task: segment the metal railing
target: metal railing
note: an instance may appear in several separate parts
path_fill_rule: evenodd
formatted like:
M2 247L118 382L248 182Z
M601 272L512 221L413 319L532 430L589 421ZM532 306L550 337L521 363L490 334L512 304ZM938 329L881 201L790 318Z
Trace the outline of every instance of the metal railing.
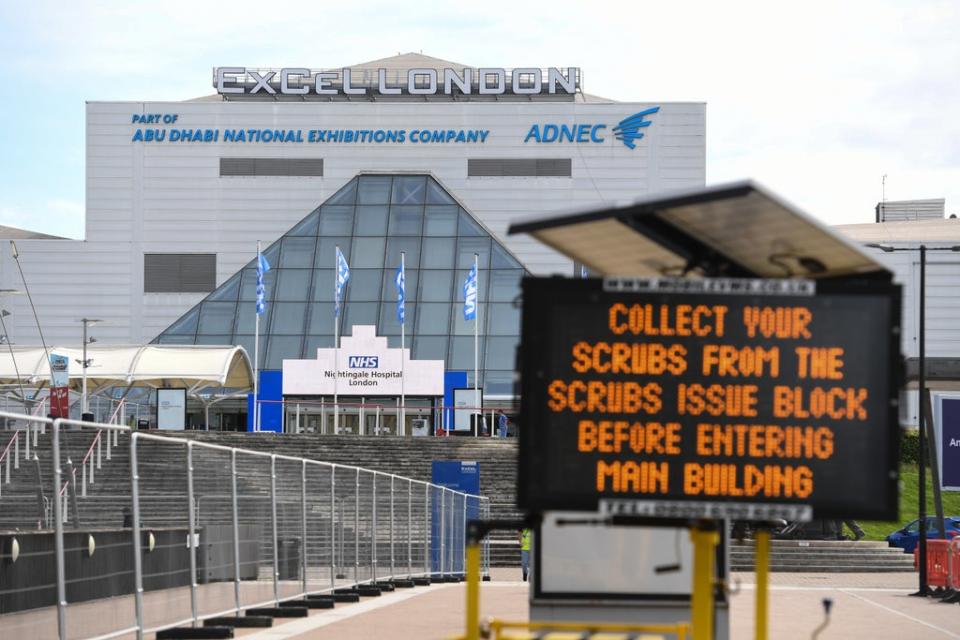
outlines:
M0 581L0 610L17 612L0 616L0 628L23 637L102 638L144 634L176 625L199 625L208 618L338 589L465 573L465 522L489 515L489 500L436 485L384 472L131 430L125 426L9 415L0 412L0 416L31 420L35 432L41 425L51 427L49 470L55 489L70 486L63 475L76 472L63 453L63 429L96 432L80 466L87 470L104 438L121 446L113 457L110 487L99 483L97 494L80 503L84 526L65 526L66 501L54 489L52 530L0 531L0 549L11 549L11 538L19 537L20 558L15 562L28 563L16 580ZM31 592L29 607L16 597ZM115 482L121 471L128 482Z

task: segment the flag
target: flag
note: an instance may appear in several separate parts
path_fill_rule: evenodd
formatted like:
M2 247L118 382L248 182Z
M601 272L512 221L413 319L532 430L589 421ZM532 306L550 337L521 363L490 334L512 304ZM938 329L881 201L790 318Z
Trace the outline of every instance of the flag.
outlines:
M336 247L336 259L337 269L335 291L335 316L339 316L340 306L340 302L342 298L344 288L349 280L350 274L349 267L345 258L339 247Z
M257 315L262 315L265 311L266 307L265 296L265 287L263 281L263 275L270 270L270 266L267 260L263 254L258 252L257 264L256 295L256 311Z
M580 277L584 279L588 278L588 273L587 269L584 264L583 266L581 263L580 268Z
M475 262L467 276L463 286L464 304L463 312L465 321L477 318L478 295L477 266Z
M399 323L403 326L405 319L405 270L403 261L402 260L400 266L398 266L395 276L395 284L397 292L397 318Z

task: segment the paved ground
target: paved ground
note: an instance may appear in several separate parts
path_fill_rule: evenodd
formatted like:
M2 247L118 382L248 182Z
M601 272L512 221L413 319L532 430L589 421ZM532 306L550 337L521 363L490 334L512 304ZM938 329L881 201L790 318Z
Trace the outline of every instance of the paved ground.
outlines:
M936 638L960 638L960 605L947 605L907 596L916 586L916 574L773 574L771 593L771 637L777 639L807 639L823 619L822 599L831 598L834 602L830 624L819 637L823 640L834 638L861 638L901 640ZM454 584L397 592L356 605L338 606L334 612L315 613L308 619L279 625L272 630L244 635L245 640L280 640L284 638L307 640L364 640L370 638L414 639L447 637L463 632L464 585ZM516 619L526 619L527 588L511 570L494 570L494 582L484 584L481 595L482 615ZM751 572L733 575L731 638L753 638L754 577Z

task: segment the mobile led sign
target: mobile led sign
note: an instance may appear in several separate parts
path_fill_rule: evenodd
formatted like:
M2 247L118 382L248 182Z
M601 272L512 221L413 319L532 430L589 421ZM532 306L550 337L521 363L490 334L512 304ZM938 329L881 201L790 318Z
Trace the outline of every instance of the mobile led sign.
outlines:
M521 377L520 506L530 510L595 510L643 516L757 519L819 517L891 519L897 518L898 396L903 367L899 351L900 287L884 282L856 285L790 280L584 280L527 278L523 285L523 322L520 358Z

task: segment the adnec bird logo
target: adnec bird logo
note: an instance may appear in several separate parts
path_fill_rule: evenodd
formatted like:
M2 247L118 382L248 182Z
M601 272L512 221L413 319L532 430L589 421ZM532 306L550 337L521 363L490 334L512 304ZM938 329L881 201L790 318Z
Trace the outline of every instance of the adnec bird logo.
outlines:
M613 128L613 132L616 138L629 148L633 150L636 146L635 142L645 137L642 129L650 126L653 123L645 118L648 116L657 113L660 107L658 106L634 114L622 120Z

